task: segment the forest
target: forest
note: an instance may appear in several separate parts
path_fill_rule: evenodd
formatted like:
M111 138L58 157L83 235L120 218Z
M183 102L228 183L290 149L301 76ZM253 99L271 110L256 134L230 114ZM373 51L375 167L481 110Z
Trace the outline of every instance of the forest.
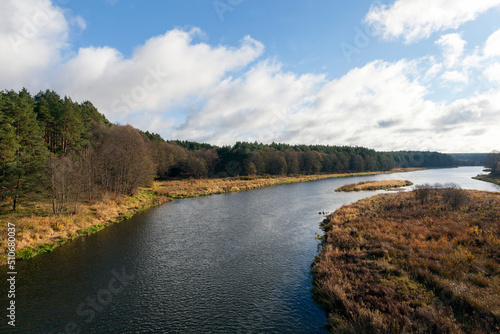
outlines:
M450 154L455 160L457 165L460 166L484 166L486 158L488 155L488 153L453 153L455 154Z
M0 196L2 207L15 211L21 200L51 199L54 214L76 212L81 201L99 200L104 193L133 194L139 187L149 185L155 180L187 178L215 178L272 175L303 175L374 171L387 171L395 168L418 167L449 167L457 165L452 156L435 152L378 152L369 148L341 146L270 144L238 142L232 146L217 146L189 141L165 140L158 134L140 131L129 125L112 124L90 101L79 103L50 90L40 92L33 97L25 88L20 91L1 91L0 96Z
M486 171L489 171L491 177L498 178L500 177L500 152L496 151L492 151L494 152L489 153L485 159L485 163L484 164Z

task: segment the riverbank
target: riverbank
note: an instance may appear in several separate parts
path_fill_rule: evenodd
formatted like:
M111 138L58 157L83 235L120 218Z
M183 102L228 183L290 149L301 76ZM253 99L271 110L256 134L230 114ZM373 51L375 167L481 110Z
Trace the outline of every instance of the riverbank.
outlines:
M345 173L341 174L307 175L263 177L243 177L219 179L202 179L180 180L160 182L158 189L158 194L164 196L176 199L203 196L225 193L251 190L275 185L313 181L318 180L332 178L338 178L375 175L402 172L411 172L423 169L411 168L406 169L396 169L386 172Z
M486 182L492 183L498 185L500 185L500 177L493 177L489 175L479 175L475 177L473 177L473 179L480 180Z
M105 194L102 200L90 203L80 203L76 214L68 215L56 215L52 214L51 204L48 200L26 203L15 212L5 212L1 214L0 219L2 239L0 245L2 252L0 256L0 265L6 264L7 258L6 250L7 246L6 234L8 222L15 225L16 255L16 259L28 259L41 253L50 252L57 247L62 245L79 237L93 234L113 224L123 221L144 210L164 203L172 199L159 196L153 188L142 188L136 196L118 196L111 194Z
M498 221L500 214L500 194L494 193L453 189L422 189L421 192L395 193L378 195L341 208L326 218L322 225L325 232L321 253L316 258L312 268L315 287L313 293L314 299L328 312L328 326L333 332L352 333L362 332L379 333L487 333L498 332L500 327L500 228Z
M156 182L152 188L141 188L137 196L119 196L106 194L101 201L90 203L80 203L77 214L56 216L52 214L49 200L27 203L20 207L16 213L3 211L0 215L0 232L2 236L1 242L0 265L6 264L7 258L7 226L9 222L16 225L16 258L21 259L27 259L41 253L48 252L61 245L78 237L95 233L110 225L127 219L139 212L175 199L250 190L265 187L281 184L303 182L331 178L372 175L398 172L413 171L418 169L399 169L387 172L373 172L349 174L307 175L270 177L242 177L219 179L195 179L177 180Z

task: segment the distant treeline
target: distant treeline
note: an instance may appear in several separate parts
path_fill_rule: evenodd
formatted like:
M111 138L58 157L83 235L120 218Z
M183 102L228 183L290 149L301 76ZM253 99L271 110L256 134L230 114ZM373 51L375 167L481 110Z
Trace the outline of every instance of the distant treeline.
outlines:
M486 157L488 156L488 153L459 153L457 154L453 153L455 154L450 154L455 160L457 165L460 166L484 166L485 164Z
M500 177L500 152L498 151L493 151L486 156L484 165L486 170L489 171L491 176L496 178Z
M20 199L29 195L33 198L50 196L54 213L75 211L82 200L98 199L106 192L125 194L134 193L138 187L150 185L154 179L224 177L250 175L281 175L386 171L396 167L449 167L457 164L452 156L433 152L379 152L362 147L272 144L238 142L233 146L217 146L186 141L165 141L160 135L139 131L128 125L124 126L111 124L90 102L76 103L68 97L61 98L55 91L40 92L34 98L24 88L21 92L5 91L0 93L0 193L2 203L10 199L14 211Z

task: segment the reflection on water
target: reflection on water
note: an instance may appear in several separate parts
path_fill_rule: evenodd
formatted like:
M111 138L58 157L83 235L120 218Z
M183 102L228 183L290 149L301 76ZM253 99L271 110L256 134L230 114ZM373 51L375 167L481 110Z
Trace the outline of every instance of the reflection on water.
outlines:
M343 205L380 192L358 193L336 193L335 189L345 184L367 180L408 179L416 184L455 182L464 188L499 191L499 186L470 179L480 172L481 167L428 170L418 172L326 180L278 186L253 191L174 201L104 230L95 235L77 240L58 249L52 253L39 256L31 260L18 263L17 326L11 333L64 333L74 329L89 333L324 333L325 314L313 302L310 296L311 280L309 269L317 250L316 234L321 234L317 226L322 219L318 211L333 211ZM6 291L6 283L2 279L1 290ZM3 320L2 333L7 330Z

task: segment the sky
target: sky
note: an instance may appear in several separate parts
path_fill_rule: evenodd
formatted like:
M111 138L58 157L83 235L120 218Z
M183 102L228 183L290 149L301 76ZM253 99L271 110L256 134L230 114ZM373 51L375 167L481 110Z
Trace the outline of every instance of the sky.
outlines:
M420 150L446 152L489 152L500 147L500 0L386 0L382 1L312 0L86 0L0 0L0 90L19 90L25 87L33 94L50 88L79 102L89 100L111 121L158 133L164 138L205 142L217 145L231 145L238 141L361 146L383 151L398 150Z

